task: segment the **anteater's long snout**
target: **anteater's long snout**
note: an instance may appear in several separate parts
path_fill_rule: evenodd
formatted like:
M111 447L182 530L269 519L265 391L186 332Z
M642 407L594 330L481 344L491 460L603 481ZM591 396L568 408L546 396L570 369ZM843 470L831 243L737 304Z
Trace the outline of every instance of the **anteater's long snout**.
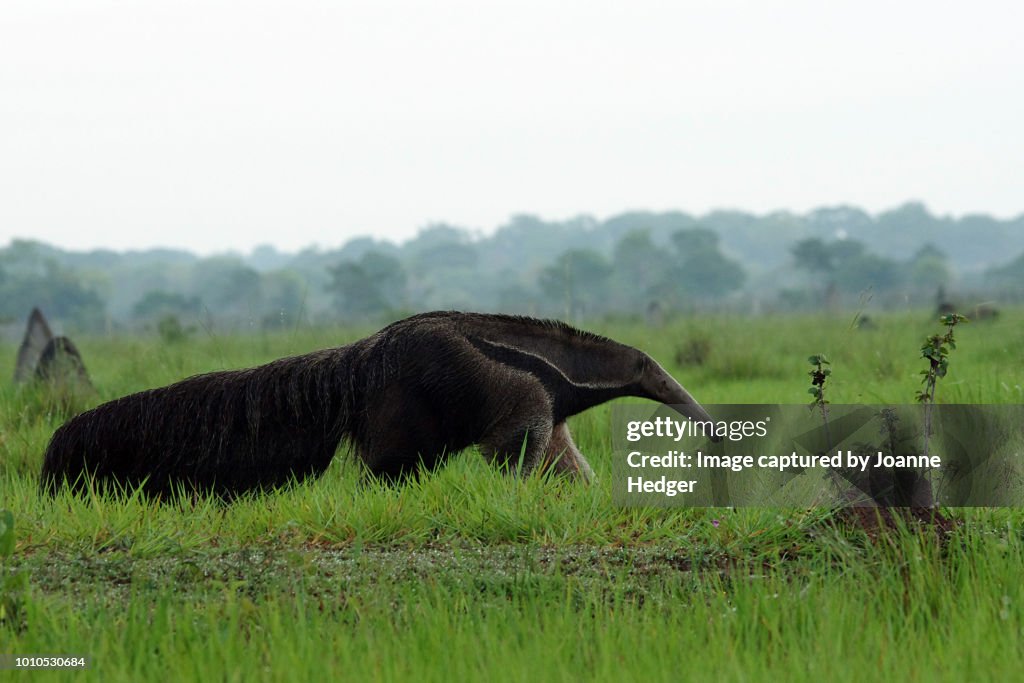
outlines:
M641 384L649 398L671 406L683 415L695 421L706 421L713 422L713 418L687 390L656 362L651 360ZM712 440L716 442L722 439L713 435Z

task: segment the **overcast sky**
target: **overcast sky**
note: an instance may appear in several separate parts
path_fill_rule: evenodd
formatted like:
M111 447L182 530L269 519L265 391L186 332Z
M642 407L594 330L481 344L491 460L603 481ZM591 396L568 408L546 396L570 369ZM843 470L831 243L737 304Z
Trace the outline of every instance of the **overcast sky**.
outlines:
M74 248L172 246L207 252L271 243L289 250L314 243L333 247L360 233L400 240L438 220L488 232L518 212L559 220L585 212L600 218L629 209L798 211L846 202L877 212L915 198L939 214L987 212L1004 218L1024 213L1024 4L1017 2L750 1L669 2L380 0L370 2L6 0L0 9L0 245L18 236Z

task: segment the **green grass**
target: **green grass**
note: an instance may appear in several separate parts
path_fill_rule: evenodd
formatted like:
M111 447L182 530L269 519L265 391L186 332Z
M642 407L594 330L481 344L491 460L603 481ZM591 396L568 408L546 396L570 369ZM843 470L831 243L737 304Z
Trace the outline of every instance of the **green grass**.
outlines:
M574 419L570 428L600 478L592 488L540 477L518 480L490 470L475 452L464 453L439 472L397 488L370 483L344 453L318 481L226 505L206 497L161 504L139 497L42 499L36 490L42 451L63 416L39 391L0 387L0 506L15 514L16 548L1 568L6 576L28 576L28 590L1 592L0 654L80 654L92 657L90 677L119 680L489 679L502 680L720 680L1009 679L1024 665L1024 581L1024 513L1018 510L953 510L963 523L945 544L916 528L901 529L872 543L863 532L837 525L826 510L758 509L622 509L611 504L611 409L604 405ZM878 330L852 330L848 320L805 317L684 321L660 331L622 324L589 327L649 351L704 403L807 403L807 355L825 352L834 363L828 398L841 402L911 402L920 381L919 343L939 326L925 315L877 317ZM241 336L202 334L183 344L163 346L155 339L77 339L102 401L203 371L246 366L355 339L366 329ZM994 322L960 328L949 375L938 387L939 402L1022 403L1024 328L1019 312ZM694 334L710 340L703 364L677 368L674 353ZM0 377L10 377L15 347L0 347ZM34 672L33 679L68 678L69 674Z

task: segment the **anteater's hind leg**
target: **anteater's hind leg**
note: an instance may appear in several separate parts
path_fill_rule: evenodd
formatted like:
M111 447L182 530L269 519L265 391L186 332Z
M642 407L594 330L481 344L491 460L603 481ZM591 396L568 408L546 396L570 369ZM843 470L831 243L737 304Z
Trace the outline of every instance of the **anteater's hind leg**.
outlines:
M371 407L369 413L375 416L373 426L357 446L358 454L373 475L383 480L397 482L416 474L422 469L432 470L438 466L447 454L436 411L425 401L416 397L412 391L397 386L389 389Z
M593 482L595 478L592 469L573 441L568 428L564 421L554 427L550 441L544 455L545 466L550 466L557 473L575 478L579 478L588 483Z

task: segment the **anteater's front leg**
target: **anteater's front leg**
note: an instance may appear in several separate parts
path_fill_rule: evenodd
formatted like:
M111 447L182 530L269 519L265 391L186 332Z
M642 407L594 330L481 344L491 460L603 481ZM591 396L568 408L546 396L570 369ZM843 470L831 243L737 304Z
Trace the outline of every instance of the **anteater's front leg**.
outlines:
M526 474L542 464L552 437L553 424L550 398L541 383L532 378L523 377L514 379L501 388L501 401L494 405L490 424L479 443L481 451L487 460L498 467L515 467L521 463L521 473Z
M573 441L568 428L564 421L554 427L550 441L544 457L544 462L552 467L557 473L573 477L577 477L588 483L593 482L595 478L592 469Z

